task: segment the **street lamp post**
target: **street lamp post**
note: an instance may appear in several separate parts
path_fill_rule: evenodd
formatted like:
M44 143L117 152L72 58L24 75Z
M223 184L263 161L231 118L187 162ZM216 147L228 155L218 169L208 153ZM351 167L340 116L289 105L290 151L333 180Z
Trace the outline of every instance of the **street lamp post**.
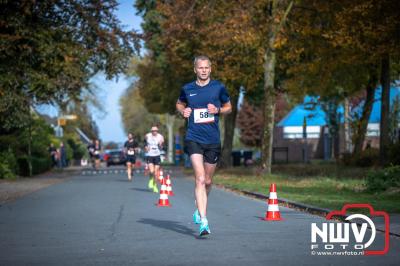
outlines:
M77 115L71 114L69 115L59 116L57 119L57 123L56 136L61 138L62 136L63 138L63 131L61 126L65 126L67 124L67 120L75 120L79 117Z

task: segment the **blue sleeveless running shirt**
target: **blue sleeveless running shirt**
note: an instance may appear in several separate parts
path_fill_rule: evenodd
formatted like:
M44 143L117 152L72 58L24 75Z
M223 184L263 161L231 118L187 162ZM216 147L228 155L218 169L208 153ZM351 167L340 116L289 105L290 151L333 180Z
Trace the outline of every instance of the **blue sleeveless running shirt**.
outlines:
M209 103L213 104L217 107L221 107L225 103L229 102L229 95L224 85L220 82L216 80L211 80L206 86L198 86L195 81L184 85L179 96L179 101L188 104L186 105L192 109L192 112L189 118L187 131L185 139L186 140L204 144L220 144L219 118L218 114L213 115L208 113L206 109Z

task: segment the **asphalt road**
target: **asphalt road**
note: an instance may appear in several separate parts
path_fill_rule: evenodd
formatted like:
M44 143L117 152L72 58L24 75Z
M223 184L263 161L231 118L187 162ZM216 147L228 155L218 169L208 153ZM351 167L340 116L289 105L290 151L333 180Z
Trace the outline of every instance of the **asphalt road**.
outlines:
M281 207L281 214L285 220L278 222L266 222L261 220L266 210L266 203L215 188L211 193L208 217L212 234L206 239L198 239L198 226L192 223L192 214L194 210L193 181L174 172L171 173L175 196L170 197L171 208L154 206L160 195L146 191L147 180L142 173L137 174L133 182L128 182L123 172L107 170L101 173L86 172L73 176L65 182L51 186L4 205L0 206L0 265L205 265L400 265L400 238L390 238L390 252L384 256L325 256L311 255L311 222L322 223L323 218ZM378 233L373 246L378 248L383 246L383 234Z

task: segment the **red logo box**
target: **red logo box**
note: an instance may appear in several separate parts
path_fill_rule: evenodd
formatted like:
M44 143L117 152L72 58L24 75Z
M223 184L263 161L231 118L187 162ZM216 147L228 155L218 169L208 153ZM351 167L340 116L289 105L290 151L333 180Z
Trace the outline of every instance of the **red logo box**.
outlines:
M384 248L381 250L365 250L364 254L367 255L382 255L386 254L389 250L389 242L390 222L389 217L388 213L387 213L383 211L375 211L373 207L369 204L345 204L342 209L343 210L338 211L338 210L333 211L327 214L326 218L327 220L331 220L333 216L346 216L346 213L348 209L369 209L369 213L371 217L374 216L380 216L384 217L385 226L385 230L384 234L385 234Z

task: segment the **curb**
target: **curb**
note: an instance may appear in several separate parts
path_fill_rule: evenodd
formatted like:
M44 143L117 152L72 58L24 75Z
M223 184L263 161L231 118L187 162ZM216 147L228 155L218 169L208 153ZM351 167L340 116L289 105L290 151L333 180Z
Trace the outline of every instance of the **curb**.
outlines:
M332 210L317 207L310 205L300 203L283 198L278 198L278 202L282 204L283 206L294 209L299 209L303 211L321 216L326 216ZM252 196L259 199L266 200L268 199L268 196L259 193L243 190L242 193L246 195Z
M277 201L285 207L309 213L315 215L320 216L325 218L327 214L331 212L332 210L321 208L314 206L301 203L282 198L279 198ZM219 184L216 185L223 189L244 195L254 198L262 200L267 200L268 196L260 193L237 189L229 187ZM347 222L345 219L349 216L342 216L342 218L338 218L334 219L343 222ZM400 234L389 231L389 235L396 237L400 237ZM385 233L385 230L377 228L375 229L380 232ZM360 226L362 224L356 223ZM368 226L369 230L371 228Z

